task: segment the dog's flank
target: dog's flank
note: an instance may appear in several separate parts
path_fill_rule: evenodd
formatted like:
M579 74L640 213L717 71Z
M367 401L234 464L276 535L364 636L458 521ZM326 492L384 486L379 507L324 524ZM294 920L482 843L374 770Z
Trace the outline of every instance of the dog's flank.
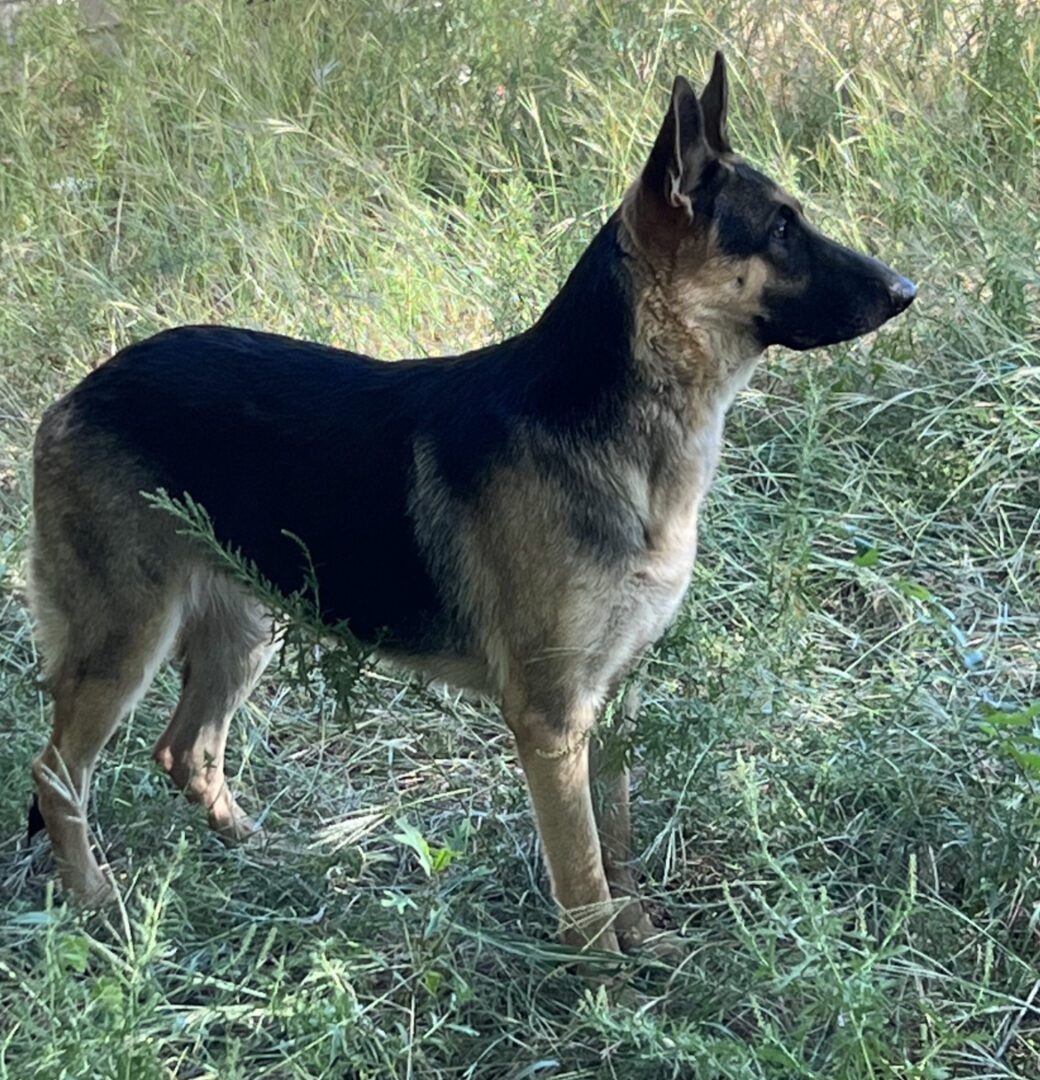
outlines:
M201 326L173 329L121 351L47 412L36 438L32 596L55 704L55 734L34 768L41 811L68 887L94 900L112 887L91 851L82 811L96 754L171 650L182 658L183 696L154 754L176 784L207 807L212 826L232 840L255 831L228 791L222 765L228 724L275 650L270 614L212 566L204 552L146 504L140 492L159 488L191 497L208 511L219 538L253 560L265 578L290 593L314 570L322 615L398 661L496 697L517 740L567 941L614 949L652 934L627 864L629 822L626 777L605 775L598 831L589 784L589 733L604 702L676 614L693 570L699 508L717 466L724 414L767 344L806 348L872 330L910 303L914 286L879 263L829 241L807 223L796 201L732 153L727 129L725 68L720 56L701 100L680 78L646 167L535 326L506 342L453 358L384 363L329 347L247 330Z

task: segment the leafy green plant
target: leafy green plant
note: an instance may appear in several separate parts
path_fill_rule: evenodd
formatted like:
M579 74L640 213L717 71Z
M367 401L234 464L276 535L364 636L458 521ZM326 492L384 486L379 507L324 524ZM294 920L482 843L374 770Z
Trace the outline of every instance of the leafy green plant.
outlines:
M1040 781L1040 701L1020 710L997 709L992 707L986 708L979 726L981 734L989 739L1004 753L1013 759L1025 773Z
M0 791L0 1080L209 1076L230 1080L414 1077L735 1080L1031 1080L1040 1074L1036 917L1040 898L1035 759L1040 652L1038 295L1040 15L1031 4L997 2L699 3L426 2L113 0L122 20L106 49L80 30L77 4L30 4L0 46L0 666L5 782ZM553 938L556 920L508 733L492 709L373 665L349 641L329 650L309 593L289 599L286 659L263 681L231 731L229 778L271 837L227 852L194 811L157 781L148 756L179 689L166 671L105 752L90 815L124 901L113 913L78 913L60 902L45 858L21 845L31 761L46 737L46 710L24 598L32 431L43 409L117 347L178 322L233 322L328 341L384 358L457 352L523 328L536 318L641 165L676 71L701 79L718 44L731 60L733 144L792 189L820 225L894 264L921 285L913 310L872 338L814 355L771 354L730 413L721 470L703 511L694 586L669 639L648 659L638 726L607 733L634 772L638 874L653 917L688 942L681 961L628 960L608 992L578 979ZM212 528L196 508L157 505L206 544ZM220 563L264 594L264 584L235 560Z

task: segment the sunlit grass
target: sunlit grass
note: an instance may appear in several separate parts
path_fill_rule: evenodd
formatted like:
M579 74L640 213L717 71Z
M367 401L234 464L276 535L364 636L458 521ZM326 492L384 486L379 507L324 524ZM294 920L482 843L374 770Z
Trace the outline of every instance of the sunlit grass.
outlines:
M127 4L111 50L80 33L74 4L30 10L0 57L0 721L7 772L0 794L0 1077L357 1077L880 1078L1040 1076L1040 825L1036 777L978 730L986 708L1021 709L1040 698L1040 153L1040 19L1030 4L873 2L781 4L502 3L146 2ZM20 851L31 758L46 739L46 714L23 600L29 440L42 408L121 344L181 321L230 321L325 340L385 357L454 353L529 325L640 166L677 70L702 80L718 44L731 59L735 144L794 190L830 232L879 255L921 284L914 309L873 338L815 355L772 354L731 413L724 463L706 512L694 590L678 624L646 664L646 705L635 748L644 885L660 920L683 931L692 948L680 966L632 962L611 1001L562 965L524 790L503 724L480 706L375 672L348 723L279 672L266 679L234 729L229 756L247 809L266 818L271 845L226 852L151 766L149 751L176 688L168 673L103 755L92 818L123 890L124 907L101 917L75 914L50 891L51 872ZM452 853L428 876L406 835Z

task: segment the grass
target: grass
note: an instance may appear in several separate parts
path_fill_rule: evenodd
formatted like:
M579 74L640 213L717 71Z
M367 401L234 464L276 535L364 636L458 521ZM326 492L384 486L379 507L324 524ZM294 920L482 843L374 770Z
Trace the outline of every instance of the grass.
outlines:
M343 2L134 2L111 38L83 35L73 5L31 7L0 54L0 713L6 778L0 792L0 1074L2 1080L355 1077L923 1080L1040 1076L1040 803L1027 726L983 726L987 710L1022 711L1040 698L1040 143L1040 16L1034 6L993 0L682 3ZM366 678L349 718L323 688L275 671L236 724L229 752L245 804L275 835L269 846L225 851L150 765L149 749L174 698L168 672L104 753L91 815L123 890L121 908L93 916L65 907L44 864L21 849L31 759L46 739L46 712L24 600L29 444L41 409L118 346L180 321L231 321L331 341L386 357L457 351L529 325L639 167L677 69L701 79L719 43L732 60L734 141L790 187L830 232L878 254L922 285L915 308L873 338L813 355L772 354L730 415L727 452L707 510L694 586L678 624L646 663L646 708L635 743L643 882L659 920L682 931L691 947L681 964L630 961L613 1000L564 965L521 780L503 724L487 709L378 671Z

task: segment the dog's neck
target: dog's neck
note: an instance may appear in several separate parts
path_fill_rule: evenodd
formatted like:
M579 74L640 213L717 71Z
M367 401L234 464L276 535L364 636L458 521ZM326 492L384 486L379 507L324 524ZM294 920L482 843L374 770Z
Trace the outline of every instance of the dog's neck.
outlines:
M762 349L745 334L734 334L729 322L713 309L706 290L704 303L679 292L678 277L661 258L653 259L637 244L623 211L613 216L590 245L541 319L528 331L505 345L511 351L519 347L518 357L540 420L569 426L575 424L606 439L631 437L625 416L658 416L693 438L700 432L717 431L737 392L746 382Z
M639 242L636 233L621 214L618 224L618 243L626 258L626 266L632 285L633 308L632 358L643 378L674 407L675 412L696 425L716 415L721 419L750 377L763 350L750 333L734 330L730 321L717 316L710 304L693 302L681 292L689 287L674 271L674 256L651 255Z

